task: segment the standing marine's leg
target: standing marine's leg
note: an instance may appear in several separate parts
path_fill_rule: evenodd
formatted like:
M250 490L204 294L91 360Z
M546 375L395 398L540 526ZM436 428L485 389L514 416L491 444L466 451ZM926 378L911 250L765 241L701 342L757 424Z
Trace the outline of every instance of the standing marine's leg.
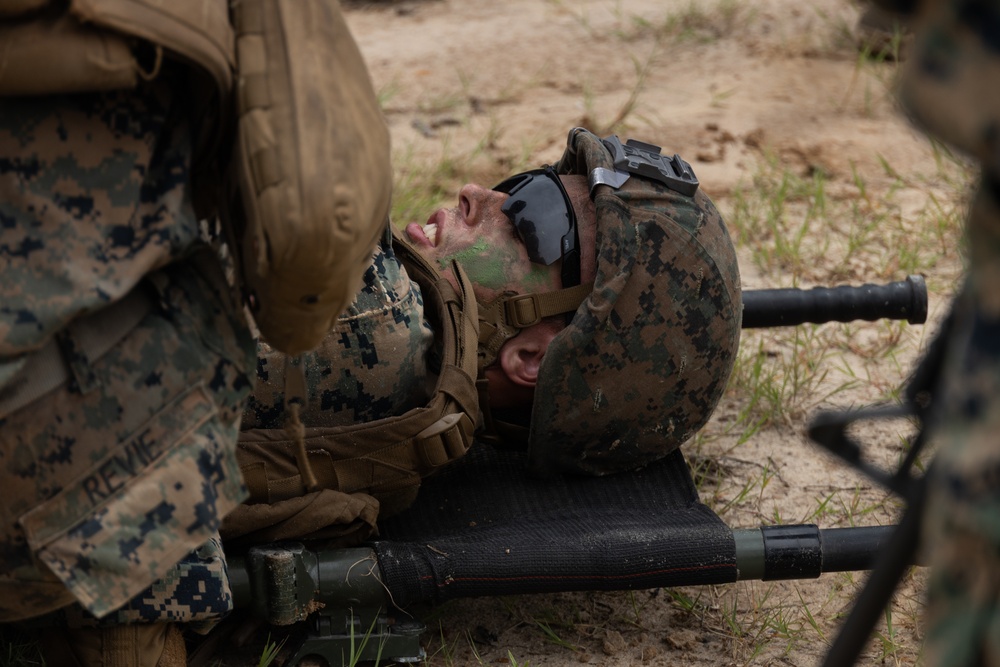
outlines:
M929 485L923 542L929 558L930 572L927 613L926 657L928 666L1000 665L1000 185L987 178L975 201L969 223L973 268L959 304L955 329L950 341L936 432L940 449Z

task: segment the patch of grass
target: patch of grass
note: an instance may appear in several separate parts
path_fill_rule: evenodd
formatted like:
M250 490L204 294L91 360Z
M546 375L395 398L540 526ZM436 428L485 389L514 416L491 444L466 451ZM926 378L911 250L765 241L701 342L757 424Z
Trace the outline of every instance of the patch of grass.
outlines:
M612 118L607 121L596 120L592 96L585 94L585 106L587 112L581 124L596 134L602 137L621 132L626 126L628 120L635 112L656 56L655 51L645 59L631 58L635 74L635 83L630 87L628 96Z
M888 606L883 613L885 624L884 630L876 630L874 636L879 645L881 652L879 658L883 664L900 664L900 647L898 635L893 623L893 616L892 607Z
M805 176L786 164L778 153L767 152L748 181L734 190L725 217L738 245L749 250L757 269L786 283L809 282L825 285L899 279L913 273L929 272L956 258L964 210L956 191L966 193L968 174L954 178L954 163L940 166L933 180L903 177L882 157L883 170L890 180L873 192L870 182L850 164L850 182L831 185L831 176L820 166L810 165Z
M398 225L414 221L423 222L433 210L446 204L452 205L461 177L468 169L468 158L454 158L448 155L448 149L446 145L443 150L444 156L433 165L429 166L415 156L412 149L401 152L394 158L395 172L391 218Z
M733 193L731 210L725 217L738 245L752 249L754 262L761 269L768 272L777 271L796 277L808 261L803 255L803 241L810 229L812 222L810 212L822 207L823 176L817 173L811 185L782 164L777 155L767 155L764 163L753 176L749 184L737 188ZM793 203L803 204L792 210ZM814 198L818 192L821 199Z
M705 610L705 606L701 599L704 591L702 588L694 589L694 597L688 594L687 589L667 589L667 593L674 607L688 613L700 613Z
M454 150L447 138L442 139L434 157L423 154L412 144L394 149L394 176L391 218L398 227L412 222L424 222L432 212L441 207L456 206L458 192L463 184L472 182L489 187L513 174L537 166L538 145L527 138L514 148L498 148L498 127L492 125L475 146L461 151Z
M368 644L372 639L372 635L378 623L378 615L373 615L372 621L361 638L356 638L353 631L350 636L349 649L349 655L341 657L344 667L355 667L363 662L362 657ZM380 637L375 659L375 666L377 667L381 660L381 655L386 639L385 637ZM353 627L354 613L351 609L352 628ZM364 661L366 664L371 661Z
M582 3L578 5L564 0L549 0L570 12L581 29L591 38L601 38L608 32L625 44L651 37L658 41L708 43L731 35L753 17L753 10L738 0L718 0L708 3L691 0L684 7L672 8L662 16L651 18L647 15L628 12L620 1L604 8L614 20L610 29L594 20L587 6Z
M507 656L510 667L530 667L530 661L520 662L518 661L510 650L507 650Z
M265 646L259 659L257 667L269 667L275 659L285 644L285 639L282 639L281 642L272 642L270 634L265 642Z
M838 354L836 346L831 344L831 331L816 325L804 325L787 329L766 330L762 332L745 332L729 388L743 403L735 421L730 425L729 429L741 429L738 444L745 442L762 428L777 423L789 425L804 418L806 414L820 404L855 386L856 379L836 377L832 373Z
M797 595L800 603L804 618L809 627L816 633L821 641L827 642L827 638L826 634L817 621L809 606L803 598L800 591L796 590Z
M8 625L0 625L0 663L7 667L44 667L46 663L40 652L38 644L33 636L20 630L16 627Z
M652 31L656 38L663 41L709 43L731 35L741 25L752 19L752 10L748 10L747 5L733 0L719 0L712 5L691 0L686 6L668 14L655 23L637 16L632 18L637 32Z
M536 626L545 636L546 640L556 645L571 651L576 652L580 650L579 646L567 640L559 635L556 628L553 628L553 625L546 621L537 619L534 621Z

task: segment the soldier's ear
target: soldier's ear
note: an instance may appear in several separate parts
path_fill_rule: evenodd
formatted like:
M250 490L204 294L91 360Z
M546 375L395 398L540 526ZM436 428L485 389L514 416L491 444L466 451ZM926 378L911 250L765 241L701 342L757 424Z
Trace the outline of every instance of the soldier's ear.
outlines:
M507 341L499 351L499 363L504 374L512 383L524 387L534 387L537 382L540 365L550 342L561 328L546 322L542 322L519 332L519 334Z

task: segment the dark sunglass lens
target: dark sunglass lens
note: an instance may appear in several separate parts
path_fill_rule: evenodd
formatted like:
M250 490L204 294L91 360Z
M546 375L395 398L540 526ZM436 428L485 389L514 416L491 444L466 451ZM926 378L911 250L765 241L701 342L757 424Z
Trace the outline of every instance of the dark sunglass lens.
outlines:
M543 176L539 176L524 184L503 204L502 210L511 219L529 250L529 254L534 262L550 265L563 256L562 239L570 228L571 222L566 202L559 187L549 179ZM530 242L528 238L534 238L535 242Z
M549 265L560 259L564 260L561 272L564 288L580 284L580 265L576 222L571 203L555 171L551 167L516 175L495 186L493 190L508 194L508 198L501 206L501 210L512 223L525 246L530 260L534 263Z

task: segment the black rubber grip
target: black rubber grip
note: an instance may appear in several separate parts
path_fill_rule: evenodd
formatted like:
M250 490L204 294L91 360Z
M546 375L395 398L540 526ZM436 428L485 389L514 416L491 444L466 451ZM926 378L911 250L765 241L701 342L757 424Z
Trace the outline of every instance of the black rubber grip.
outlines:
M861 286L817 287L805 290L796 288L749 290L743 292L743 329L766 328L798 325L803 323L848 322L857 320L874 321L880 319L905 320L912 324L924 324L927 316L927 294L926 285L922 276L912 275L903 280L883 285L866 284Z

